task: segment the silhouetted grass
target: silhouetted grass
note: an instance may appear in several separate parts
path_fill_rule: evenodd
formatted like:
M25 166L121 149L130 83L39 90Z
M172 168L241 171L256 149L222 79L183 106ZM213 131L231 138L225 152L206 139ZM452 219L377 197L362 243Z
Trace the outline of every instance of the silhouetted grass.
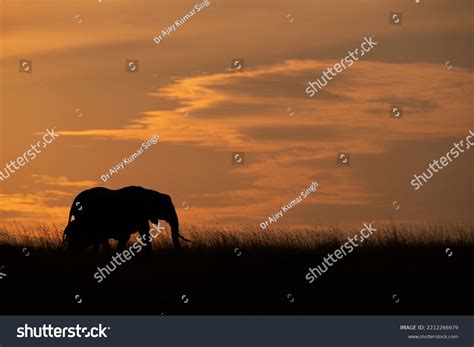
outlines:
M252 226L182 226L182 234L193 242L183 244L184 250L178 253L172 247L168 228L154 240L153 251L149 254L143 251L118 268L100 284L92 275L111 261L111 255L90 253L71 254L62 248L63 226L43 224L29 227L17 224L9 227L0 227L0 265L8 276L0 282L0 307L3 314L159 314L294 314L474 314L472 267L474 260L472 227L435 224L417 225L388 224L382 225L374 224L376 230L373 235L351 253L339 261L311 285L305 278L308 268L316 267L328 255L363 228L328 227L276 228L263 231ZM77 293L84 300L79 306L74 298ZM190 299L185 305L181 298L184 293ZM391 297L395 294L401 299L396 304ZM288 302L288 292L295 298L294 302ZM29 251L28 257L22 250L25 246Z
M199 226L191 225L181 227L181 233L191 240L191 243L182 242L185 248L208 249L217 249L241 247L248 248L284 248L304 250L311 250L320 245L332 245L336 246L346 242L347 238L356 234L361 229L333 227L270 228L264 231L252 226ZM378 225L374 222L373 226L378 230L360 246L363 247L404 246L428 246L436 244L443 245L474 245L474 229L466 226L449 224L430 224L420 225L398 224L393 223ZM64 225L48 224L39 224L35 226L27 226L20 224L14 224L8 228L0 226L0 245L7 245L48 249L61 249ZM169 229L166 224L166 230L154 240L154 249L165 248L172 248Z

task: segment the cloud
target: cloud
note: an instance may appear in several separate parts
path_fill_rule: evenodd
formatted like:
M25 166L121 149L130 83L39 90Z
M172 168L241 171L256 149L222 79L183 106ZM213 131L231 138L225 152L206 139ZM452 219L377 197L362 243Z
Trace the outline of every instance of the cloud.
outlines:
M23 222L38 224L47 220L58 222L62 220L66 223L69 208L64 206L64 199L70 194L57 190L44 190L40 192L30 193L16 193L4 194L0 193L1 213L1 218L2 222L19 220Z
M29 193L0 193L1 212L1 216L0 220L4 222L17 220L28 223L34 223L44 222L46 218L53 222L66 222L69 209L69 204L75 193L70 191L72 188L89 187L96 185L96 181L72 181L66 177L53 177L46 175L33 174L33 183L28 186Z
M388 4L365 0L338 2L330 0L293 2L291 10L295 23L287 22L287 7L273 1L238 1L217 2L158 46L151 41L157 33L189 10L189 3L173 2L164 6L150 0L137 7L134 1L122 0L92 6L55 0L41 3L8 2L1 13L7 30L3 38L5 55L1 57L5 85L4 92L7 131L4 155L13 159L29 140L25 138L47 124L57 125L62 138L61 145L51 147L39 160L20 171L5 187L10 193L2 196L2 216L35 218L50 214L63 220L74 191L93 185L105 170L153 134L160 134L160 145L112 181L114 188L138 183L190 200L192 207L183 214L184 221L235 220L259 221L316 178L322 189L285 221L312 220L313 215L327 215L334 219L381 213L386 203L388 207L403 183L392 184L385 171L396 171L391 180L411 175L414 167L405 163L405 159L425 163L438 155L436 146L420 152L418 141L433 144L458 138L470 128L472 110L472 71L461 67L472 67L471 1L432 1L429 5L410 3L404 11L403 27L388 25ZM324 69L338 61L370 34L380 43L375 50L335 78L312 99L305 94L306 83L319 77ZM245 73L233 73L227 70L237 51L245 60ZM18 57L34 60L34 74L17 73ZM140 72L132 76L123 71L126 58L140 59ZM237 168L230 165L231 151L246 151L246 165ZM430 198L426 205L420 204L419 217L441 209ZM351 153L351 166L337 166L336 154L341 151ZM402 119L389 118L389 106L400 103L404 111ZM84 117L77 119L76 107L84 111ZM454 67L449 71L443 63L449 59ZM75 22L75 14L81 15L82 24ZM31 174L42 172L31 182ZM453 202L454 193L445 192ZM49 194L35 193L44 188ZM40 110L41 117L30 118ZM40 9L44 16L34 16Z
M81 181L71 181L66 177L62 176L58 177L52 177L45 175L32 174L33 182L50 186L65 187L89 187L93 186L98 182L94 181L87 181L89 180Z
M217 192L194 194L195 205L192 212L185 213L197 221L229 214L238 210L249 218L258 218L291 199L313 180L318 180L321 186L314 206L359 206L374 207L388 198L379 190L375 190L362 178L367 175L371 168L358 168L362 157L382 157L401 143L409 143L422 138L426 141L458 136L465 133L470 125L470 96L473 92L471 71L463 69L447 70L444 65L428 64L403 64L360 61L333 79L324 90L327 94L319 93L313 98L306 97L304 83L313 78L334 61L288 60L280 63L249 69L242 73L220 73L180 78L150 94L157 98L175 102L175 108L145 112L129 125L116 129L60 132L62 135L101 136L119 141L127 139L143 139L152 131L159 132L162 144L202 147L212 151L229 153L237 149L247 153L245 166L233 169L232 177L242 184L231 190L223 185L216 185ZM337 152L350 152L353 162L349 168L343 168L336 164ZM391 105L403 106L404 113L401 119L390 118L389 109ZM296 112L291 117L287 111L289 106ZM186 117L179 111L184 108L190 114ZM380 175L371 174L372 180L380 180ZM276 98L271 93L272 85L278 93ZM200 164L202 171L212 170ZM456 123L451 120L452 114L456 114ZM293 89L286 97L285 89ZM292 97L299 92L304 97Z
M115 129L97 129L73 131L61 131L61 135L112 138L118 140L143 139L158 128L163 141L177 143L193 143L205 146L228 148L242 146L244 142L259 150L273 150L279 146L274 142L269 149L264 140L255 139L249 143L250 125L260 129L269 128L269 133L276 127L287 127L289 132L292 127L308 127L323 126L327 129L341 127L350 128L354 135L376 131L389 122L395 136L414 138L422 133L426 136L438 136L440 129L455 134L466 129L469 123L469 96L472 91L472 72L460 68L449 71L443 66L431 64L400 64L360 61L333 79L323 91L312 98L307 97L304 91L306 81L310 80L328 66L333 65L333 61L289 60L280 63L251 69L243 73L222 73L177 79L172 83L150 94L160 99L172 100L175 104L175 109L144 112L128 125ZM394 123L389 117L389 106L399 104L404 107L405 117L403 122ZM303 97L295 98L289 96L283 97L283 91L278 99L268 91L273 87L276 91L280 88L295 90ZM458 122L446 128L443 123L447 112L458 114ZM355 135L356 140L350 139L352 147L368 150L367 141L358 141ZM383 138L371 146L374 150L384 144L387 139ZM296 116L289 118L287 110L291 106ZM183 109L188 112L188 117L183 116ZM288 146L283 138L282 146ZM267 88L262 90L261 86L266 84ZM235 111L236 103L240 113ZM325 90L331 98L324 95ZM208 111L212 120L206 115Z

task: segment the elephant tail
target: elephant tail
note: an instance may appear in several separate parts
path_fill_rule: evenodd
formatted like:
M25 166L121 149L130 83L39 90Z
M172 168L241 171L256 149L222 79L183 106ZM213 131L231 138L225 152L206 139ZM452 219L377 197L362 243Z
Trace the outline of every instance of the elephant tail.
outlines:
M181 234L179 231L179 225L174 221L170 223L171 227L172 242L175 248L179 249L181 247L180 244L179 240L181 239L187 242L192 242L181 235Z

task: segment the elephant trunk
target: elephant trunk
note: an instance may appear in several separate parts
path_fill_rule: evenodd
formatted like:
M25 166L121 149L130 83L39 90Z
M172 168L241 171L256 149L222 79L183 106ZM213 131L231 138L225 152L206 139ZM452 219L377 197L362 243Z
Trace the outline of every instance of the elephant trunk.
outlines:
M177 249L181 248L180 242L179 240L180 236L179 231L179 223L175 208L173 206L169 214L169 219L166 221L170 224L171 230L172 242L175 249Z

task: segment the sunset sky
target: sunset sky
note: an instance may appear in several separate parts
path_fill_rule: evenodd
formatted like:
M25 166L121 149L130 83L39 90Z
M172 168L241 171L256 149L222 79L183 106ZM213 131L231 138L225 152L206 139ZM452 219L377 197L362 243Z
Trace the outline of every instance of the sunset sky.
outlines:
M410 184L414 174L420 175L433 159L437 159L472 130L473 61L472 0L372 1L368 0L214 1L157 45L152 39L202 1L197 0L175 1L128 0L34 1L6 0L0 2L1 37L0 50L0 170L39 140L46 129L55 127L60 137L41 151L38 157L0 183L0 224L15 221L25 223L66 223L70 205L79 191L96 186L115 188L136 184L172 195L181 223L259 224L317 180L319 189L280 219L277 226L311 224L351 224L390 219L418 223L445 221L473 224L472 151L463 154L416 192ZM316 80L327 67L333 66L370 36L379 44L310 99L305 92L308 81ZM161 139L132 163L104 183L100 177L156 133ZM231 165L231 152L245 152L245 166ZM125 70L126 59L139 60L139 72L128 74ZM233 58L244 58L244 72L229 71ZM32 60L32 73L19 73L19 59ZM390 11L402 12L402 25L389 25ZM338 152L350 153L350 166L337 165ZM390 117L390 105L403 106L402 119Z

